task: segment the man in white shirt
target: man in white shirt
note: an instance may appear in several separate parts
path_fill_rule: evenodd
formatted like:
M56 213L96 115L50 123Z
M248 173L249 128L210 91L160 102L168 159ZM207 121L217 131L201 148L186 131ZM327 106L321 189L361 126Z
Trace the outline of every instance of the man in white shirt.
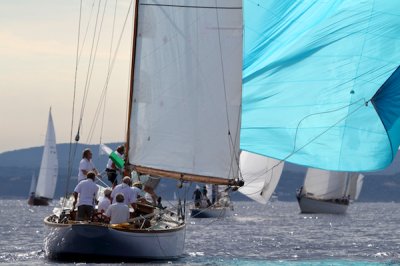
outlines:
M104 196L100 201L98 205L98 213L104 213L111 204L111 193L112 193L111 189L108 189L108 188L104 190Z
M86 148L83 152L82 154L82 158L79 164L78 179L78 183L83 180L85 180L86 176L87 175L89 171L93 171L97 177L98 173L98 172L94 165L92 161L92 153L90 149Z
M110 223L111 224L117 224L124 223L128 222L128 220L130 216L129 207L124 202L124 196L122 193L118 193L115 198L116 199L116 203L114 203L107 208L105 215L111 218Z
M78 196L79 195L78 207L77 220L79 221L86 220L90 220L93 214L94 208L96 201L98 191L98 187L94 182L96 175L94 172L88 172L86 179L78 183L74 190L73 195L74 196L73 211L77 202Z
M124 196L124 203L129 206L131 206L135 209L136 205L137 196L131 188L131 180L129 176L125 176L122 181L122 183L116 186L111 193L112 203L116 203L116 198L115 198L118 193L122 193Z

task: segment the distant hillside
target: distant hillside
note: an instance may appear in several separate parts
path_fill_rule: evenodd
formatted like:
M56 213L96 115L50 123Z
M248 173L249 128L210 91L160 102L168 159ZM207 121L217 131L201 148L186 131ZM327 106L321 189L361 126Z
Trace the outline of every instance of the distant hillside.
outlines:
M0 187L0 198L10 197L27 198L29 191L32 174L38 175L43 149L43 147L32 147L34 148L23 149L6 152L0 154L0 181L2 184ZM363 201L384 202L389 201L400 202L400 171L399 166L400 160L398 155L392 165L383 171L371 173L365 173L366 177L359 201ZM283 174L276 190L279 200L286 201L295 201L295 190L302 185L306 169L307 168L288 163L284 167ZM96 166L100 171L104 170L108 159L106 155L99 155L99 146L79 144L76 148L75 156L72 165L72 176L76 178L71 181L68 191L71 191L76 184L77 170L83 149L88 147L92 149L93 153L93 159ZM59 161L59 179L56 190L56 197L62 196L66 190L66 183L68 172L69 144L58 144L57 149ZM160 185L157 192L166 199L172 199L176 190L177 181L173 180L165 179ZM246 200L247 198L239 193L233 193L233 200ZM188 189L186 197L190 200L194 185ZM109 143L108 146L114 149L121 143ZM182 189L177 192L181 195L185 195L185 190Z
M5 152L0 154L0 181L2 182L2 186L0 186L0 197L28 197L32 175L38 175L43 151L43 146L40 147L36 147ZM99 155L99 145L91 145L79 144L73 150L75 154L71 172L73 178L70 183L69 190L71 192L76 184L76 179L78 172L79 161L82 159L82 151L86 148L90 148L93 153L93 158L96 168L100 171L104 170L108 159L106 155ZM69 144L57 144L57 150L59 165L59 175L56 190L57 197L64 195L66 189L66 185L68 173ZM107 144L110 148L114 149L121 143L110 143L112 144Z

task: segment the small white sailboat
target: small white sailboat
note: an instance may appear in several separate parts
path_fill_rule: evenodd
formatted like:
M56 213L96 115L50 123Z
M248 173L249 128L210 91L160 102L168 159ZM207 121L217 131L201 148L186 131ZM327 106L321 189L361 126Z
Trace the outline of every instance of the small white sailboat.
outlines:
M196 182L226 186L238 186L243 184L237 179L238 167L235 158L239 157L239 141L241 94L242 48L242 4L240 0L219 0L190 2L183 0L136 0L135 5L132 68L125 160L125 171L129 173L138 173L139 179L166 178L176 179L180 182ZM186 223L184 217L184 210L178 198L178 211L141 205L134 213L141 212L140 216L132 217L128 224L112 225L99 221L76 222L73 217L73 210L62 207L61 211L45 218L44 222L50 230L45 242L45 253L48 258L58 260L89 261L125 261L177 259L183 255L184 249ZM146 181L144 191L150 185Z
M51 200L53 199L56 187L57 182L58 170L58 163L56 146L56 142L55 131L52 117L50 108L48 119L48 122L43 153L42 158L38 179L33 175L31 183L30 194L28 201L28 205L48 205Z
M321 213L344 214L346 211L351 201L357 199L362 187L363 179L363 175L358 173L330 171L311 168L308 168L303 187L297 190L297 199L302 213Z

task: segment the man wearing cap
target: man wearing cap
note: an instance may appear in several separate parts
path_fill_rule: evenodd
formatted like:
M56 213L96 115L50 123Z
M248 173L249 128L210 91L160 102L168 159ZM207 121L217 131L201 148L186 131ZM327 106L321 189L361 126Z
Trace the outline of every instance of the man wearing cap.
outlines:
M98 212L100 213L104 213L111 204L111 196L112 190L108 188L104 190L104 196L100 202L99 201L98 208Z
M112 203L113 203L117 202L115 198L118 193L122 193L124 197L124 203L129 206L132 206L134 209L136 206L137 195L135 195L133 190L131 188L131 180L129 176L125 176L122 181L122 183L116 186L115 187L111 193Z

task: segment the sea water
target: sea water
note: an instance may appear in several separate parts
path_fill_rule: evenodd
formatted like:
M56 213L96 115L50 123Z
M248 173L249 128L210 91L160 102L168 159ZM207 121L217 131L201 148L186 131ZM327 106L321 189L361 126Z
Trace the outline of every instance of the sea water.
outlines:
M320 214L316 215L300 214L297 202L282 202L278 201L264 205L253 202L234 202L234 210L231 217L212 219L187 218L185 254L180 260L170 261L141 263L145 265L331 265L400 265L400 203L366 203L356 202L349 207L346 215L336 215ZM27 265L60 264L56 262L45 259L43 245L46 231L42 218L51 213L54 206L28 206L25 200L9 200L0 200L0 263L12 265Z

